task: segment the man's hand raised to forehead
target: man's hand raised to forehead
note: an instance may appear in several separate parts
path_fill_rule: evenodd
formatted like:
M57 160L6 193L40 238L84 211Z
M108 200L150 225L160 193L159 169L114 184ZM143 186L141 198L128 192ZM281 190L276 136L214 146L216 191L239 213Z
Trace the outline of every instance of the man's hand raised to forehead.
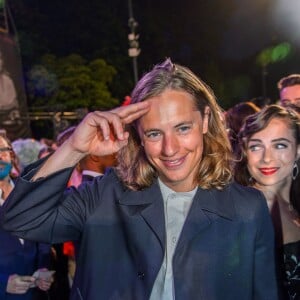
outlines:
M138 119L148 112L150 105L147 101L120 107L114 109L109 111L96 111L88 114L80 124L79 124L74 133L70 138L68 142L70 147L75 151L80 152L83 154L91 154L101 156L115 153L127 144L128 136L128 132L124 131L124 126Z
M150 107L150 103L146 101L116 108L110 111L99 112L99 111L91 112L83 119L69 139L56 150L44 163L37 173L33 176L32 181L34 181L41 177L45 177L59 170L69 167L74 167L81 159L90 154L98 156L102 156L112 154L118 152L123 146L127 145L129 133L124 131L124 126L138 119L148 112Z

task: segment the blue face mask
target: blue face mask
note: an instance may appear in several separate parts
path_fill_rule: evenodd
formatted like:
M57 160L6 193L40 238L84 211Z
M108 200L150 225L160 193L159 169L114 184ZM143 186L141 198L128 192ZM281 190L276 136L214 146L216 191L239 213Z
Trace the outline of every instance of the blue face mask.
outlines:
M0 180L1 180L8 176L9 175L12 168L12 164L9 162L0 161Z

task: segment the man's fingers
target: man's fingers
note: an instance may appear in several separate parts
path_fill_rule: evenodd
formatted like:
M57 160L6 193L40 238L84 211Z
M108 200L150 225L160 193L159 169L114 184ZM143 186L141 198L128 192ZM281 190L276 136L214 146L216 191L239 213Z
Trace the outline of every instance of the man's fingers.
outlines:
M142 102L128 105L128 106L119 107L111 111L118 115L124 124L128 124L144 115L149 109L150 108L150 104L147 100Z
M90 113L90 117L86 119L90 126L99 128L101 132L101 137L103 137L103 140L109 140L112 134L119 140L124 140L124 125L128 124L144 115L148 111L150 106L149 102L145 101L140 103L132 104L127 106L119 107L110 111L97 111Z
M118 139L121 140L125 137L123 137L123 132L124 132L122 120L120 118L116 113L112 112L104 112L106 113L100 112L95 112L96 117L98 117L97 121L98 125L100 128L100 137L102 136L104 141L105 140L109 140L113 136Z

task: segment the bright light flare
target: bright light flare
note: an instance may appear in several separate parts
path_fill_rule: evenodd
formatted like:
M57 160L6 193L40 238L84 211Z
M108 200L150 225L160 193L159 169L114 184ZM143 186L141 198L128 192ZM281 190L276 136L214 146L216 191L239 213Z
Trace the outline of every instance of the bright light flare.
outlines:
M272 8L272 17L277 30L296 44L300 46L300 19L299 15L300 7L300 0L274 0L274 4Z

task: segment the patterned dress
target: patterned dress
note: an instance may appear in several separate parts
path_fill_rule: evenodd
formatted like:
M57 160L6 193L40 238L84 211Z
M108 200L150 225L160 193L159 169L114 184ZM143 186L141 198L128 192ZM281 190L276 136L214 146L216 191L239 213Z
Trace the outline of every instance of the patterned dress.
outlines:
M300 239L299 241L291 243L285 244L283 249L284 255L284 266L286 278L285 282L285 286L288 293L289 297L290 300L300 300Z

